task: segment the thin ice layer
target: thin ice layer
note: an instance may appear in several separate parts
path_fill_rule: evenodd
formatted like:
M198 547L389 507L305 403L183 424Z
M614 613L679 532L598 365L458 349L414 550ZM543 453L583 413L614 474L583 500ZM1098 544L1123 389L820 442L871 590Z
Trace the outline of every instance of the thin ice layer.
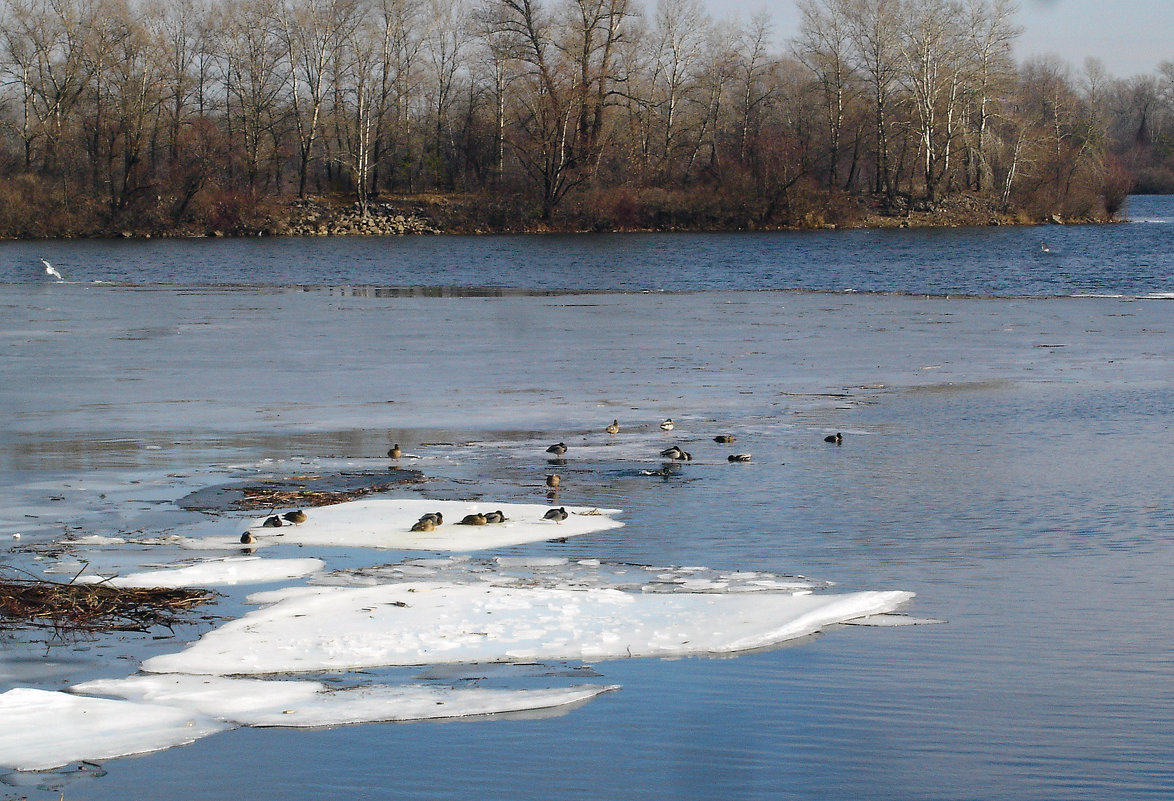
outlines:
M305 510L308 517L304 523L273 528L262 527L263 517L250 522L249 529L260 546L277 542L285 544L440 551L473 551L511 546L573 536L622 527L622 523L611 518L621 510L566 507L569 517L558 523L543 518L552 506L536 504L505 504L490 502L441 501L421 499L365 499ZM505 514L507 522L482 525L458 525L466 515L499 510ZM440 511L443 515L444 523L429 532L412 532L411 528L423 514Z
M611 589L580 590L418 583L355 588L309 587L256 594L252 600L272 604L210 632L180 653L153 657L142 665L147 671L207 674L254 674L418 664L569 659L587 660L734 652L766 647L818 631L828 625L898 608L913 596L909 592L704 594L700 593L629 593Z
M44 770L80 760L99 760L153 751L189 743L213 733L230 728L229 724L186 709L132 701L82 697L64 693L30 688L15 688L0 695L0 765L19 770Z
M540 710L574 706L618 687L597 685L527 690L376 685L334 689L315 681L279 681L173 674L90 681L72 688L77 692L117 696L136 701L189 709L196 713L249 726L278 727L315 727L348 724L449 718Z
M82 576L77 579L77 583L96 583L103 582L116 587L189 587L232 586L244 584L258 584L308 576L321 570L325 563L321 560L313 558L281 559L264 559L254 556L245 556L208 560L180 567L168 568L110 577L94 576Z

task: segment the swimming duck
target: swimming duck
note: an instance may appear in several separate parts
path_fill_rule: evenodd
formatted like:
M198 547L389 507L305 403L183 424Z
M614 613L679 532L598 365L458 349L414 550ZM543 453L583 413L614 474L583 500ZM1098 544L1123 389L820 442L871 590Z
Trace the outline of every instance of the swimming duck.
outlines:
M503 523L508 519L500 509L496 511L484 513L484 516L486 523L491 524Z
M616 434L619 432L618 419L613 419L613 423L609 425L605 429L605 431L610 434Z
M563 506L556 509L549 509L544 515L544 519L549 520L553 520L556 524L560 523L569 517L569 515Z
M660 428L665 431L669 431L673 430L674 426L674 421L670 418L668 418L660 424Z
M436 526L435 521L429 516L424 516L413 525L410 530L413 532L430 532L434 530Z
M282 519L276 515L272 515L265 520L262 524L262 527L281 527L283 524Z
M561 478L559 474L551 474L546 476L546 481L545 479L546 486L553 488L557 488L560 484Z
M307 518L306 513L301 509L285 513L282 517L287 521L294 524L299 524L305 522Z
M751 461L751 454L747 453L741 454L731 454L728 458L728 462L747 462Z
M240 535L240 543L245 544L252 544L256 542L256 538L254 536L251 532L246 531Z
M550 446L546 450L546 452L561 456L567 452L567 446L561 442Z
M726 435L718 435L713 438L714 442L721 444L729 444L735 442L735 437L732 435Z
M392 448L388 450L387 455L390 458L395 459L399 459L402 455L402 451L399 444L397 442Z
M462 520L458 522L458 525L486 525L488 521L486 515L479 513L474 513L465 516Z
M842 433L838 432L833 435L829 435L824 438L824 441L828 443L833 443L838 445L842 444L842 440L843 438Z

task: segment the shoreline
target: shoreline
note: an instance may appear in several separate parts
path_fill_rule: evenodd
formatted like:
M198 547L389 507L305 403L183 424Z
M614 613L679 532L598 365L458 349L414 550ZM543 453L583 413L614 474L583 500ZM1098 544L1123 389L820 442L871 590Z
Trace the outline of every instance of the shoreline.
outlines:
M638 221L622 224L606 211L587 204L566 210L553 220L540 220L513 203L480 195L423 193L372 199L364 212L358 203L347 198L315 196L276 203L259 201L251 218L220 227L199 223L139 226L112 224L42 236L0 236L3 241L40 241L58 239L110 239L381 236L627 233L718 233L830 230L893 230L900 229L1099 224L1127 221L1121 218L1098 216L1066 217L1056 214L1041 218L1016 209L1005 209L974 195L952 196L933 205L899 199L865 198L847 208L833 204L808 210L787 223L757 225L732 217L734 209L705 213L643 207L631 214L636 217L644 216L660 219L659 224Z

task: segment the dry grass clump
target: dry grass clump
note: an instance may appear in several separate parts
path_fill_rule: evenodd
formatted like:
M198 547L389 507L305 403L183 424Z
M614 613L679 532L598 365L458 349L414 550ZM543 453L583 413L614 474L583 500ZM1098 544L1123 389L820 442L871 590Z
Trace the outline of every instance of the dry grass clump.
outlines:
M371 486L342 491L299 489L279 489L261 486L242 487L243 497L231 504L234 508L244 510L259 510L290 506L323 506L347 502L377 492L384 492L391 488L392 484L376 484Z
M58 633L93 633L111 631L145 631L156 626L170 627L186 621L183 615L195 607L213 601L217 594L207 590L182 588L122 588L100 583L90 584L59 583L32 577L0 578L0 631L28 628L51 629Z

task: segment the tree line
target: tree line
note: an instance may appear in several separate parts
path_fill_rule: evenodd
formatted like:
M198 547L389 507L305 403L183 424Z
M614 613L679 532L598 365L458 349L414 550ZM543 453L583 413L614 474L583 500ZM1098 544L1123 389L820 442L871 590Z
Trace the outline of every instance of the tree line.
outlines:
M962 199L1029 218L1112 215L1135 183L1157 191L1174 189L1174 63L1164 62L1156 74L1117 81L1092 61L1078 73L1054 58L1015 63L1011 52L1019 33L1013 0L797 0L802 24L784 43L769 16L714 20L698 0L660 0L646 8L634 0L3 0L0 33L0 234L21 235L91 232L132 225L138 230L237 229L251 225L266 208L310 195L346 196L364 213L373 200L427 194L476 198L488 222L580 220L602 227L760 227L841 222L865 206L891 213L939 208Z

